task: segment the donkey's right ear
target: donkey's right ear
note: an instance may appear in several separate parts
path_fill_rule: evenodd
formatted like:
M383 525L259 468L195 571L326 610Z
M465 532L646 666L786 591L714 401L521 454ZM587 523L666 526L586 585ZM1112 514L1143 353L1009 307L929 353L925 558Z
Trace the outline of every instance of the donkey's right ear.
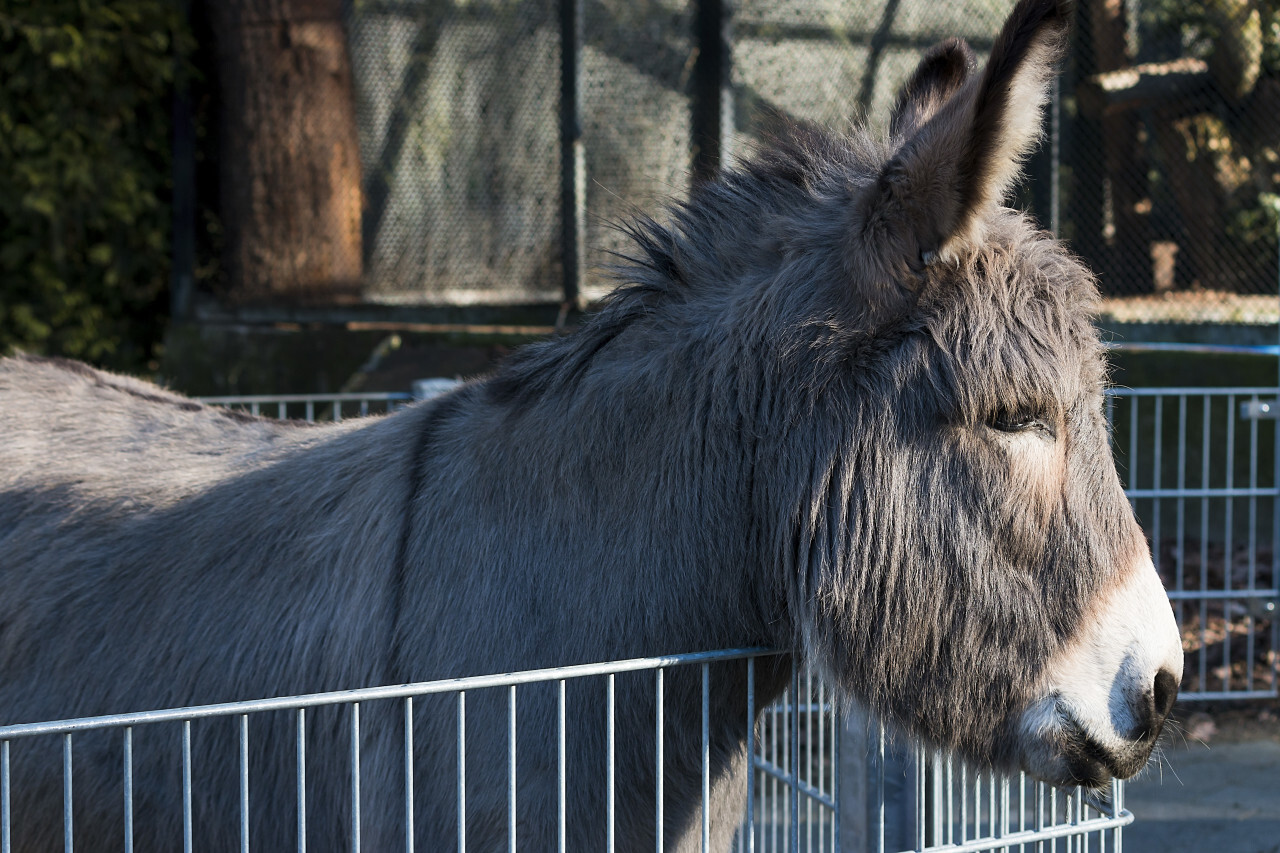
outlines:
M916 270L938 258L951 256L980 241L985 212L1000 204L1019 176L1022 162L1038 142L1042 123L1041 108L1047 102L1057 63L1064 54L1074 0L1019 0L997 38L982 75L958 79L957 64L964 55L962 47L943 45L925 59L905 90L893 119L906 135L871 186L862 193L857 209L858 253L878 259L890 273L905 264Z
M910 78L900 91L892 112L890 122L890 135L895 141L915 133L967 80L975 65L975 57L968 45L962 39L950 38L927 51Z

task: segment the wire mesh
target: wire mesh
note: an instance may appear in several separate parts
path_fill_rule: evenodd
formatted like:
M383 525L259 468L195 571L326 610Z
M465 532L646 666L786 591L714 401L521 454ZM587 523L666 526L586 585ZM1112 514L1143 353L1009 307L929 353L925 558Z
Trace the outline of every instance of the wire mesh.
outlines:
M1063 141L1066 178L1063 235L1097 272L1108 301L1103 312L1116 320L1146 322L1277 322L1277 185L1280 157L1280 6L1271 0L1192 3L1170 0L1094 0L1082 5L1064 97Z
M364 181L365 300L372 302L462 304L559 300L559 59L558 4L551 0L453 2L401 0L350 3L347 18Z
M1112 322L1276 323L1280 207L1280 0L1186 3L1169 0L1089 0L1082 4L1064 76L1052 108L1050 136L1017 198L1096 270L1104 293L1103 318ZM563 290L561 193L560 4L554 0L482 0L464 4L379 0L349 3L347 14L364 177L365 299L381 303L457 304L559 301ZM983 57L1014 0L975 0L946 4L909 0L857 3L847 0L745 0L726 6L724 29L729 34L730 150L745 151L780 119L808 119L834 126L865 119L882 130L896 93L923 51L944 37L961 36ZM700 46L694 34L695 0L598 0L584 4L580 61L585 187L584 294L597 299L614 284L603 271L626 238L609 224L687 195L695 110L691 81Z

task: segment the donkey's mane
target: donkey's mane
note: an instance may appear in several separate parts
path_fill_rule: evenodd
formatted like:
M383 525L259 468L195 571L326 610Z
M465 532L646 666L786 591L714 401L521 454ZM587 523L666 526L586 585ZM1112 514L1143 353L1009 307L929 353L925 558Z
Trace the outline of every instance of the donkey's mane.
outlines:
M619 285L601 300L598 310L574 333L522 348L506 360L488 382L493 399L524 403L553 389L573 387L598 353L627 329L659 317L668 317L693 298L733 288L746 278L777 270L781 260L772 226L801 215L818 198L847 191L851 176L869 181L889 149L858 128L840 135L809 121L779 124L749 159L714 180L695 186L687 200L672 202L661 220L640 212L612 226L625 234L629 246L610 253L615 261L602 270Z
M619 283L577 332L523 348L505 361L487 383L491 400L520 406L555 390L574 389L602 351L627 331L648 323L680 324L690 302L701 299L732 300L768 278L779 278L778 288L800 291L833 270L847 280L837 252L841 212L855 193L870 185L895 146L857 126L841 134L808 122L781 125L751 157L713 181L696 186L688 199L670 205L663 221L640 213L617 226L627 237L630 245L616 252L607 272ZM1057 367L1064 352L1098 350L1090 322L1096 296L1094 281L1049 235L1036 229L1021 213L1003 208L987 215L988 241L957 259L940 277L949 284L906 293L907 300L891 318L833 319L831 305L809 300L810 316L796 316L798 349L841 349L843 357L814 356L811 366L876 358L907 334L924 329L952 356L962 356L976 334L994 334L1022 347L1029 341L1040 344L1014 360L1032 372ZM784 272L787 240L818 241L831 237L829 255ZM981 417L993 401L968 398L956 402L970 420ZM858 293L850 280L848 302L883 298L881 293ZM743 321L753 313L745 308L737 319ZM1008 334L1011 324L1026 334ZM953 308L963 303L963 320ZM932 294L920 303L918 292ZM864 358L849 358L854 349Z

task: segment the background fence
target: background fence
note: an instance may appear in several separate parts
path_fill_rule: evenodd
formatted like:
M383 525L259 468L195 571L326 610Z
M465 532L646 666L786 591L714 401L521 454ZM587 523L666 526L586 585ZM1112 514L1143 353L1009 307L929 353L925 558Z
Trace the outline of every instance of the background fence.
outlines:
M925 48L947 36L963 36L984 56L1013 1L847 0L475 0L350 0L346 12L364 187L364 302L388 305L508 304L597 298L612 285L599 271L623 238L610 224L637 211L655 212L666 196L685 197L691 181L713 174L720 162L749 150L781 119L807 119L838 126L863 116L882 129L894 94ZM1276 322L1280 163L1280 0L1222 0L1197 4L1170 0L1084 0L1065 72L1052 105L1047 139L1017 200L1096 269L1106 296L1105 316L1122 321Z

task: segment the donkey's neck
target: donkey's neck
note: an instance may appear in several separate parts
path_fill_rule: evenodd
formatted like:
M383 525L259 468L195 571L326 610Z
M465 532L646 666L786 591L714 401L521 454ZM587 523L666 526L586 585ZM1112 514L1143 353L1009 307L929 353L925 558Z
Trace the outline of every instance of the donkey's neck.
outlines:
M789 646L793 636L773 547L776 535L759 502L750 400L733 400L733 388L706 389L707 383L682 383L672 378L673 365L650 354L624 375L605 362L587 372L572 395L553 392L513 401L491 384L479 383L434 416L433 436L416 462L421 480L412 506L414 534L405 546L407 643L420 649L444 651L432 626L463 620L476 623L454 635L486 638L452 654L426 654L449 670L484 671L493 666L540 666L747 645ZM438 677L438 671L409 673L415 677ZM633 347L636 342L616 341L612 346Z

